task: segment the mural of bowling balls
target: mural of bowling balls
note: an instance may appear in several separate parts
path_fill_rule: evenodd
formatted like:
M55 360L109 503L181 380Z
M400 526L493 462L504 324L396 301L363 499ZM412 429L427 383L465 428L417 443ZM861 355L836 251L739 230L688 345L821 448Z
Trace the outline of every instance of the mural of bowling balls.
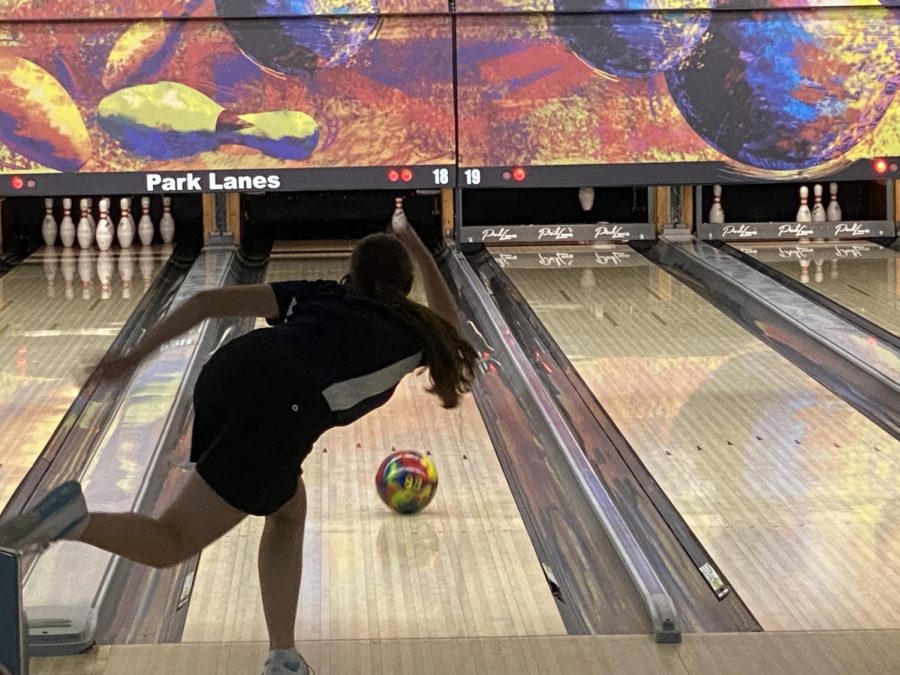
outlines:
M687 123L707 142L727 156L756 169L799 171L837 160L875 129L893 100L900 77L900 11L873 7L846 12L823 10L715 14L701 43L690 56L665 75L672 97Z
M261 66L278 73L294 75L311 74L319 69L346 64L372 35L378 24L378 5L376 0L216 0L217 13L222 16L279 17L270 19L225 19L224 23L243 52L252 60ZM353 15L342 19L341 14Z
M642 77L672 68L691 54L707 30L711 17L710 11L645 11L673 9L709 10L716 0L676 0L558 0L554 1L557 14L551 19L554 33L565 40L571 50L590 66L604 72L624 77ZM584 12L603 12L590 14Z

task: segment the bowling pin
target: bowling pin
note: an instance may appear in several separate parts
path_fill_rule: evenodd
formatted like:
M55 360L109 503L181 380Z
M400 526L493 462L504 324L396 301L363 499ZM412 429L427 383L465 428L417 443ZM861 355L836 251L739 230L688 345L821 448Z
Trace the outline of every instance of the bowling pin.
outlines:
M53 214L53 198L45 198L44 202L45 206L45 214L42 225L42 236L46 247L51 247L55 245L57 234L57 222Z
M812 215L808 203L808 199L809 191L807 186L802 186L800 189L800 196L801 200L799 208L796 215L796 222L800 223L805 222L812 222Z
M720 224L725 222L725 214L721 202L722 186L717 184L713 186L713 190L714 200L709 213L709 223L714 224Z
M82 284L82 298L85 300L90 300L92 295L93 284L94 265L91 252L85 250L80 251L77 263L78 271Z
M812 222L826 222L826 211L823 205L822 200L823 189L821 184L816 184L814 187L814 205L811 214Z
M80 205L82 214L77 229L77 236L80 248L84 250L89 249L93 242L94 236L94 232L88 219L88 199L82 199Z
M595 194L594 188L590 187L581 187L578 193L579 202L583 211L587 212L593 209Z
M63 200L64 214L60 226L60 232L61 234L64 228L67 232L74 232L74 222L71 216L72 206L72 200L69 198L64 198Z
M122 249L130 248L134 240L135 232L130 216L128 198L121 198L120 203L121 211L121 215L117 231L117 238L119 245Z
M55 281L59 260L55 248L51 247L45 252L42 261L44 270L47 281L47 298L55 298Z
M97 275L101 285L101 300L109 300L111 296L111 283L114 267L112 255L109 251L103 251L99 253L97 261Z
M132 282L134 270L134 253L132 249L127 249L120 252L118 263L118 268L119 274L122 280L122 299L129 299L132 294Z
M66 298L71 301L74 297L74 288L73 284L76 270L76 259L74 251L70 248L64 248L61 255L61 260L60 267L64 281Z
M62 243L64 247L69 248L73 246L76 238L76 228L70 216L67 221L65 217L61 225L59 234ZM71 208L71 200L65 198L64 203L68 202Z
M94 236L96 235L96 231L97 223L94 217L93 212L93 199L88 197L88 207L87 216Z
M154 235L154 227L150 215L149 207L150 207L150 197L144 197L141 199L142 211L142 215L137 228L138 235L143 246L151 246Z
M165 244L173 243L175 231L175 223L171 211L171 197L165 196L162 198L163 204L163 215L159 226L162 239Z
M97 225L96 237L98 248L102 251L108 251L111 247L115 234L109 215L110 200L105 198L100 200L100 219Z
M838 184L834 182L829 184L830 198L826 213L827 221L832 222L840 222L842 219L842 211L837 199Z

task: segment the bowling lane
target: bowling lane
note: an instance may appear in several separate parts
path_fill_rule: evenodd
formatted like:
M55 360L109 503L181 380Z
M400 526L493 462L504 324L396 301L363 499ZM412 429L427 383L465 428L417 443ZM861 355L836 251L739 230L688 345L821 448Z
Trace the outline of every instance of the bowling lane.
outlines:
M529 269L506 268L506 272L549 331L766 630L892 628L900 624L900 446L893 438L662 270L642 258L633 266L595 268ZM494 251L495 256L516 253L505 247Z
M0 509L4 508L13 493L43 449L80 390L85 368L95 363L112 342L172 251L160 248L106 252L42 248L0 279Z
M770 242L748 243L733 243L731 246L802 283L848 309L896 335L900 335L900 254L871 242L815 242L799 244L790 244Z
M297 639L308 640L422 638L564 635L565 628L479 413L470 395L458 409L445 412L434 397L425 394L426 377L407 377L389 404L353 425L332 430L322 437L303 466L309 505ZM202 553L182 642L225 642L267 639L255 564L263 519L251 518ZM391 448L431 450L440 478L438 493L426 511L414 517L401 517L391 512L379 501L374 486L374 472ZM346 257L273 259L268 270L269 281L297 278L340 278L348 267Z

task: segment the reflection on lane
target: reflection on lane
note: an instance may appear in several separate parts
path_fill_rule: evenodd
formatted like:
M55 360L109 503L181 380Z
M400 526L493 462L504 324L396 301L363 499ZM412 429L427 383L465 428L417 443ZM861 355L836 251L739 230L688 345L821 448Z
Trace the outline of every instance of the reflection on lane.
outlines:
M871 242L843 242L779 243L760 242L756 243L734 243L734 247L798 281L896 335L900 335L900 254Z
M147 248L102 253L69 249L41 249L0 279L0 511L4 506L47 443L79 391L84 370L97 360L112 342L171 253L170 248Z
M507 265L508 274L731 581L766 630L900 627L900 448L894 439L663 271L646 262L625 265L587 268L525 269Z

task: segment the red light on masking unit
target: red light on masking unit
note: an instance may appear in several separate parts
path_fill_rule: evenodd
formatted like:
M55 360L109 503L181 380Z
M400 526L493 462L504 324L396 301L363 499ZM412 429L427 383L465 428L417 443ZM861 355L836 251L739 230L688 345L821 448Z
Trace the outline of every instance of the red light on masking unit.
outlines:
M512 176L515 180L520 182L524 180L526 176L526 172L524 168L520 167L514 167L512 171Z
M12 188L16 190L20 190L24 188L25 183L23 179L19 176L15 176L10 179L10 184Z
M879 174L885 174L888 168L888 163L886 159L882 158L878 158L873 161L873 168L875 172Z
M387 174L389 181L393 182L397 182L400 178L400 173L393 169L390 169Z
M400 178L405 182L410 182L413 177L413 172L408 168L404 168L400 173Z

